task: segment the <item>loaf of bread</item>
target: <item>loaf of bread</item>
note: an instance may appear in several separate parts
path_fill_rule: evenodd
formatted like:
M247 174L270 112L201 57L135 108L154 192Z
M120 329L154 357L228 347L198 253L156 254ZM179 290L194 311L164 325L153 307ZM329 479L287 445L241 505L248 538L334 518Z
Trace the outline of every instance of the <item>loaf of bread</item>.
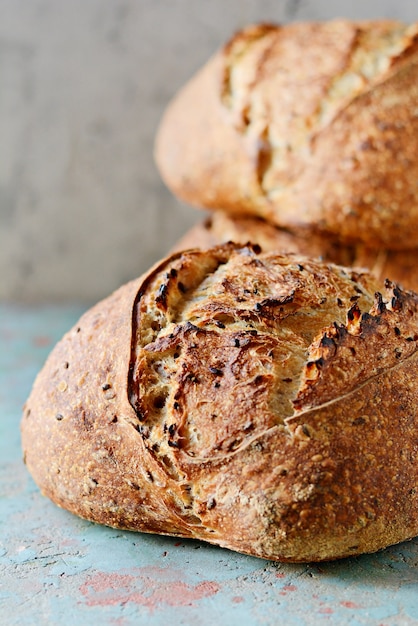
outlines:
M265 252L297 253L341 265L367 269L382 283L386 278L400 284L403 288L418 291L418 249L390 250L369 248L362 243L355 243L343 245L335 239L312 232L309 237L304 233L291 232L255 217L232 217L222 211L213 211L205 220L190 228L172 248L173 252L196 247L205 249L228 242L259 244Z
M224 210L235 215L256 215L285 228L314 230L332 235L347 243L361 241L369 247L391 249L418 248L418 23L407 26L395 21L356 22L337 20L323 23L294 23L284 26L256 25L239 32L181 91L169 106L160 125L155 148L156 162L168 187L183 200L197 206Z
M418 297L389 282L380 285L372 275L293 255L285 256L230 244L203 251L178 252L157 265L145 276L126 285L86 313L54 349L35 382L22 417L22 438L26 464L44 494L61 506L86 519L118 528L196 538L258 557L283 561L317 561L375 551L418 534L418 388L417 383Z

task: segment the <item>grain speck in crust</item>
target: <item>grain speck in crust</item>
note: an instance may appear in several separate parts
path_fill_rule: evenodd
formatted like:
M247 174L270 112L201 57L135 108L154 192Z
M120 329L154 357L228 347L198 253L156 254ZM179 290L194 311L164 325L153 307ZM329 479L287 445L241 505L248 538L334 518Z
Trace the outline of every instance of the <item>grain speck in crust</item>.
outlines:
M84 518L119 528L202 539L236 551L278 561L318 561L375 551L418 534L417 457L418 444L417 385L418 297L389 281L379 282L371 274L294 255L261 252L259 248L230 244L209 249L175 253L91 309L54 349L35 382L22 418L22 439L26 465L43 492L57 504Z

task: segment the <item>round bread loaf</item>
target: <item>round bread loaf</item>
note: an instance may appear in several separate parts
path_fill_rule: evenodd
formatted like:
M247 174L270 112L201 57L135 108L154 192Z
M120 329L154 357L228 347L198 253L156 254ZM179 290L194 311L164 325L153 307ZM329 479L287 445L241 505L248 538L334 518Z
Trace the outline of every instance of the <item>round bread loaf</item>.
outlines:
M409 26L389 20L361 22L337 20L323 23L293 23L285 26L257 25L242 30L183 88L166 110L156 141L156 162L166 183L179 197L196 206L225 210L235 215L252 214L287 228L304 228L330 234L345 242L363 241L367 246L391 249L418 248L418 164L417 151L418 129L418 22Z
M403 288L418 291L418 249L393 250L369 248L360 242L344 245L332 238L312 232L309 237L305 232L297 233L278 227L259 218L251 217L233 217L222 211L213 211L205 220L190 228L172 249L173 252L196 247L205 249L231 241L243 244L251 243L260 245L265 252L296 253L341 265L367 269L382 283L386 278L400 284Z
M35 382L22 417L23 448L27 466L44 494L61 506L84 518L119 528L197 538L247 554L282 561L316 561L375 551L418 534L418 446L417 383L418 297L389 282L380 284L369 274L290 255L284 256L230 244L205 251L196 250L175 254L154 267L147 275L126 285L86 313L55 347Z

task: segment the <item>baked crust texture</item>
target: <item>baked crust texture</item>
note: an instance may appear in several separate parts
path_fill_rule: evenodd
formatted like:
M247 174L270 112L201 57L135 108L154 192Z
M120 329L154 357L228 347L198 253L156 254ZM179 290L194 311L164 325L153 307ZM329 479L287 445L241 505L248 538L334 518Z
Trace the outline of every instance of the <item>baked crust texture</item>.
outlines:
M294 256L260 252L259 248L229 244L205 251L197 250L174 254L88 311L56 346L36 380L22 417L22 438L26 464L43 493L59 505L84 518L119 528L201 539L236 551L279 561L318 561L375 551L418 534L417 455L418 447L416 370L418 330L418 296L389 282L380 285L371 274Z
M388 20L358 22L336 20L327 22L296 23L280 26L262 24L248 27L233 37L179 93L168 107L160 126L155 151L157 164L166 183L179 197L196 206L224 210L236 215L252 214L289 229L305 228L334 236L345 242L361 241L369 247L391 249L418 248L418 162L416 149L418 133L418 23L408 25Z
M172 248L173 252L197 247L205 249L231 241L242 244L252 243L260 245L264 252L296 253L336 264L369 270L381 283L387 278L399 284L406 289L418 291L418 249L392 250L371 248L360 242L349 244L343 244L334 238L313 232L308 235L305 231L297 232L278 227L260 218L248 216L243 217L231 216L222 211L213 211L206 219L190 228Z

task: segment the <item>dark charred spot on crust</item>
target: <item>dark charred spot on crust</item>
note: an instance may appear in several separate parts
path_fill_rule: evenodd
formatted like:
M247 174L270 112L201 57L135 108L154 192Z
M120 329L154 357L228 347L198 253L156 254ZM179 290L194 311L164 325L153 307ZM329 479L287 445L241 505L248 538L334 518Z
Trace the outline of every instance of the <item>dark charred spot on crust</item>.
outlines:
M333 322L333 332L336 339L341 341L342 340L348 335L348 332L346 326L337 322ZM365 314L363 314L362 318L363 320L363 317ZM366 314L370 317L372 317L368 314Z
M207 508L208 510L212 510L216 505L216 501L215 498L210 498L207 503Z
M159 307L164 309L165 311L167 308L167 303L168 287L166 283L162 283L158 291L157 295L155 299L156 302Z
M307 425L305 424L303 424L302 427L302 431L306 437L311 437L311 434L309 429Z
M212 216L207 216L203 223L203 227L207 230L210 230L212 227L213 221Z
M262 374L258 374L253 380L252 383L257 386L263 384L266 380L268 377Z
M401 334L401 332L399 328L398 327L394 327L394 331L395 335L399 337Z
M289 377L285 377L287 378L283 378L282 381L288 383L294 382L293 381L293 379Z
M148 439L150 435L148 427L143 425L144 424L133 424L133 426L143 438L144 439Z
M393 289L393 296L391 302L391 304L392 310L396 311L400 311L402 309L403 305L404 296L402 292L399 288L398 286L394 286Z
M154 398L154 403L153 401L154 407L157 409L163 409L166 403L166 397L163 395L159 395Z
M169 275L172 278L176 278L178 274L178 273L177 269L173 268L171 268Z
M264 317L270 317L274 316L274 309L279 308L280 312L283 312L283 306L287 304L292 303L294 299L294 292L293 292L281 298L267 298L255 304L254 308L257 313L258 314Z
M353 419L352 425L357 426L357 425L361 425L365 424L366 421L365 418L360 416L354 420Z
M154 482L154 478L152 473L148 470L146 473L147 478L151 483Z
M374 305L378 313L378 314L382 314L386 309L386 305L383 301L383 297L381 293L379 292L374 293L375 299Z
M216 376L220 376L220 377L224 375L224 373L222 369L215 367L210 366L209 369L209 370L212 374Z
M196 333L203 333L204 331L199 327L193 324L192 322L188 321L187 321L184 327L185 328L185 332L189 331L193 331Z
M341 298L338 297L337 299L337 303L338 307L341 307L339 308L343 307L343 300L342 302Z
M333 338L329 336L326 333L322 336L320 344L323 348L328 349L329 349L333 352L335 352L336 348L336 344Z
M118 421L118 416L116 415L114 415L113 420L112 418L111 423L117 423Z
M168 432L171 437L173 437L177 429L177 424L173 423L168 427Z
M173 448L178 449L180 448L180 445L178 441L176 441L168 440L168 445Z
M69 362L65 361L63 365L64 369L68 369L69 367Z
M315 361L308 361L306 365L306 368L308 372L313 370L317 368L316 367Z
M109 390L111 387L112 386L108 383L106 383L102 385L102 390L105 391Z
M145 421L146 417L145 413L141 411L140 410L138 406L136 404L136 415L139 421L141 422Z
M361 312L360 310L357 302L355 302L350 308L347 313L347 318L349 322L354 322L360 320L361 316Z
M360 142L360 143L358 147L360 151L367 151L374 150L376 149L373 141L370 137Z
M313 372L322 368L325 362L323 358L321 357L313 361L308 361L306 365L306 368L308 372Z
M267 299L263 300L261 304L262 304L263 307L273 307L287 304L293 302L295 293L293 292L279 299Z
M374 319L372 315L371 315L367 312L363 312L361 316L361 322L366 322L364 323L370 322Z

